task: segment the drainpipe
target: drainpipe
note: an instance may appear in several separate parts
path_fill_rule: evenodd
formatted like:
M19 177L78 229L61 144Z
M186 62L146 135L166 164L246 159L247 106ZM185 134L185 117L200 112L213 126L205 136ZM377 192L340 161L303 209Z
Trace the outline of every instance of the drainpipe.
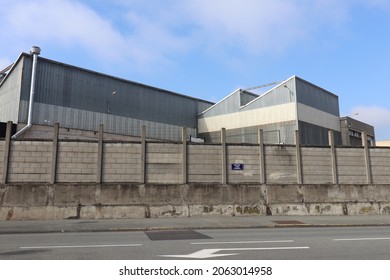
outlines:
M30 96L29 101L28 116L27 125L20 130L14 135L13 134L12 138L16 139L17 137L25 132L29 129L30 129L32 125L33 111L33 102L35 93L36 73L36 68L37 64L38 56L40 53L41 49L37 46L33 46L30 51L30 52L33 56L33 60L32 69L31 79Z

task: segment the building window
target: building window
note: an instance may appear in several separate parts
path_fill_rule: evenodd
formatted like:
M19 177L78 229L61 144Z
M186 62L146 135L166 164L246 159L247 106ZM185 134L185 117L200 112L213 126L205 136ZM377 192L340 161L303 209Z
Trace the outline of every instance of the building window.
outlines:
M353 137L362 138L361 132L356 131L352 130L350 130L349 133L349 135Z

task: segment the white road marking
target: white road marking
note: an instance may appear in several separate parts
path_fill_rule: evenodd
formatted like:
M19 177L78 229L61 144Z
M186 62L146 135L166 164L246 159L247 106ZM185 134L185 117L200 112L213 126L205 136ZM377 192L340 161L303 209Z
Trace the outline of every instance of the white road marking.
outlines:
M189 243L192 245L200 245L217 244L247 244L266 243L285 243L294 242L294 240L275 240L273 241L230 241L212 242L201 242Z
M97 244L95 245L64 245L44 246L32 246L18 247L21 249L49 249L68 248L96 248L115 247L133 247L142 246L142 244Z
M362 241L379 240L390 240L390 237L384 237L382 238L357 238L341 239L332 239L335 241Z
M214 254L220 251L241 251L262 250L293 250L310 249L310 247L271 247L269 248L234 248L212 249L203 249L190 254L184 255L161 255L159 256L166 257L187 258L202 259L220 257L227 256L238 255L238 253L220 254Z

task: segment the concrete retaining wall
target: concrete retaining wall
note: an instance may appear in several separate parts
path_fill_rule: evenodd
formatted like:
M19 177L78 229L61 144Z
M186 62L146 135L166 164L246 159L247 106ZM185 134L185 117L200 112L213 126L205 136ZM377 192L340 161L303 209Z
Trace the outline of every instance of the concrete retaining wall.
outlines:
M183 217L205 215L230 215L234 216L247 215L347 215L390 214L390 185L232 185L210 184L159 185L149 184L42 184L8 184L0 186L0 220L49 219L57 219L80 218L89 219L112 218L132 218Z
M330 137L330 147L312 147L296 145L265 145L259 130L259 144L240 144L226 143L226 132L222 130L221 144L201 144L184 141L180 143L147 142L144 132L140 142L104 141L102 126L97 141L59 140L57 125L53 140L12 140L8 128L6 139L0 140L0 220L86 218L126 218L205 215L217 214L224 215L313 215L390 214L390 147L335 147Z

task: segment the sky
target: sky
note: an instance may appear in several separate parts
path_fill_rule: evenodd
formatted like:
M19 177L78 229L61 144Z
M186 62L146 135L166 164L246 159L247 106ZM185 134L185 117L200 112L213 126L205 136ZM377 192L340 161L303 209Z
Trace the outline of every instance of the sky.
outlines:
M22 52L28 52L33 45L39 46L43 57L210 101L217 102L238 88L246 88L283 80L296 75L339 96L340 116L349 116L375 126L376 140L390 140L390 1L386 0L150 0L112 0L108 1L90 0L0 0L0 70L13 63Z

